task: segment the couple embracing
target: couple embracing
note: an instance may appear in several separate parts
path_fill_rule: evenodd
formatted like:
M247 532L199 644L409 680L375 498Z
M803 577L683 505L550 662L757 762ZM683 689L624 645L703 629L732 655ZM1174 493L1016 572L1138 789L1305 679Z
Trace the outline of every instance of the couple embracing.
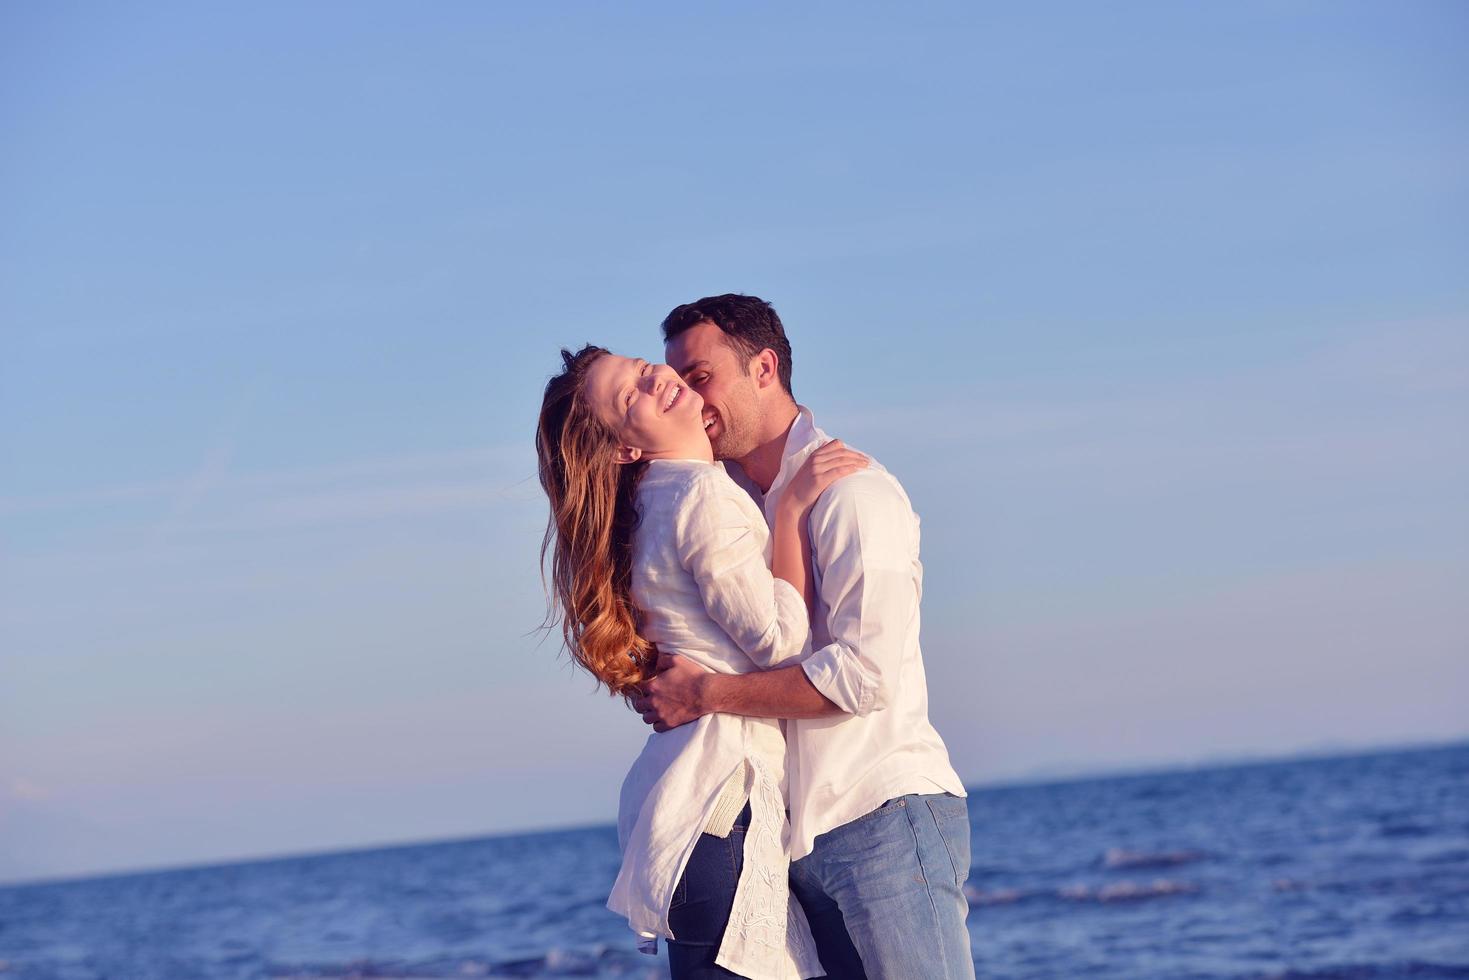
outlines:
M791 394L791 349L776 310L757 297L728 294L677 306L662 323L666 363L656 364L590 346L562 353L563 370L547 384L537 432L539 476L552 506L546 541L555 609L572 656L612 692L624 696L654 730L623 783L618 823L623 862L607 906L627 919L649 953L664 936L674 978L889 978L921 980L973 977L963 889L971 858L965 792L928 717L926 680L919 645L919 522L899 482L874 461L829 438Z

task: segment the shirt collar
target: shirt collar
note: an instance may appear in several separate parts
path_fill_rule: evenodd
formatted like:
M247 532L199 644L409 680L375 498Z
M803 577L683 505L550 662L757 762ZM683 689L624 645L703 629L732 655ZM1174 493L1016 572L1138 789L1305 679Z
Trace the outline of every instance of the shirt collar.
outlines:
M815 423L813 414L808 408L798 405L798 414L788 431L782 453L781 465L768 493L763 493L738 464L727 461L724 466L731 477L768 511L768 505L778 499L781 492L810 454L831 439Z

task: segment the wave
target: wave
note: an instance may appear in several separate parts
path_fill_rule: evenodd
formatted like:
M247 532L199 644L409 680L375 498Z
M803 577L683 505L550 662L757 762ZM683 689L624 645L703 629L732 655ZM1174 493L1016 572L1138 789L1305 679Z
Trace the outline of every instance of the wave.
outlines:
M1007 905L1032 898L1044 896L1046 893L1039 891L1003 888L988 891L966 884L964 888L965 894L971 906L984 906Z
M1138 869L1170 867L1191 863L1205 859L1209 856L1205 852L1193 850L1183 850L1160 852L1141 852L1118 848L1110 848L1105 853L1102 860L1103 866L1109 869Z
M1061 897L1076 901L1117 902L1126 902L1178 895L1190 895L1199 892L1198 886L1191 882L1158 878L1148 882L1137 883L1130 881L1123 881L1091 889L1086 886L1078 886L1060 890Z
M1201 889L1196 883L1180 880L1156 878L1145 882L1127 880L1094 887L1083 884L1068 885L1055 889L1018 889L1006 888L986 890L970 885L965 885L965 893L971 905L980 907L1007 905L1034 899L1060 900L1068 902L1109 904L1197 894Z
M1423 978L1427 980L1450 980L1454 978L1469 978L1469 963L1439 963L1413 960L1392 962L1334 965L1311 970L1290 970L1259 975L1258 980L1392 980L1403 977Z
M1440 832L1440 828L1421 823L1404 821L1398 822L1386 823L1379 827L1378 833L1380 837L1390 839L1413 839L1432 836Z

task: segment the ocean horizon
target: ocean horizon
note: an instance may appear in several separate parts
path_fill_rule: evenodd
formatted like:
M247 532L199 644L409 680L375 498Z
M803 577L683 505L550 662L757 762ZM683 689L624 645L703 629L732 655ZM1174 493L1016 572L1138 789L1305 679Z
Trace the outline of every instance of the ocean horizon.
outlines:
M1280 753L1229 753L1192 760L1125 763L1098 766L1053 764L1032 767L1016 773L963 783L969 792L1024 786L1056 785L1151 775L1388 754L1469 746L1469 737L1354 746L1330 746ZM273 862L332 855L361 854L425 846L470 843L498 838L531 838L545 834L598 830L615 826L615 818L515 828L473 834L399 839L376 842L257 853L182 862L132 865L83 872L0 877L0 889L38 884L75 882Z

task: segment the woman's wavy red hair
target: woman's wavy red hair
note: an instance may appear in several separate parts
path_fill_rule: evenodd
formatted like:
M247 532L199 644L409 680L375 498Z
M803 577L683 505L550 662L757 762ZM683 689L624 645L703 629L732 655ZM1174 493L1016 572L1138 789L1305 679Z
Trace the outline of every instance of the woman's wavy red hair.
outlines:
M547 383L536 435L539 477L550 503L550 515L541 550L543 575L550 555L549 609L546 626L559 622L566 645L574 658L614 695L630 696L636 687L652 676L657 651L640 635L637 609L631 599L631 540L638 521L634 493L646 463L619 464L614 457L620 441L587 402L585 390L588 369L609 351L589 344L575 353L562 349L563 371Z

